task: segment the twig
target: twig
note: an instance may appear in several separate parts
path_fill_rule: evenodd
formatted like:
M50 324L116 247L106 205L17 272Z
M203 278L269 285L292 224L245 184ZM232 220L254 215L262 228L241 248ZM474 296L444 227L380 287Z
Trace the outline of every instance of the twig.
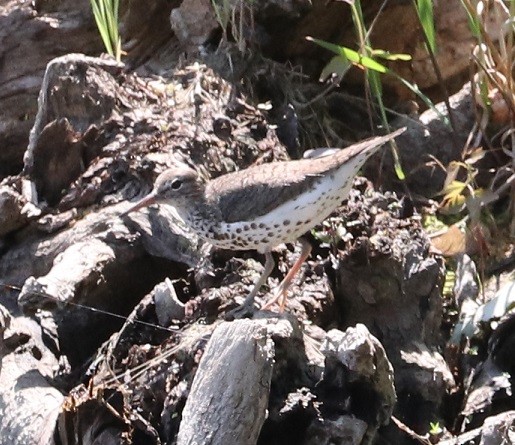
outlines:
M398 428L406 433L411 437L416 440L425 445L432 445L431 441L426 437L422 436L418 434L407 426L394 416L391 416L391 418Z

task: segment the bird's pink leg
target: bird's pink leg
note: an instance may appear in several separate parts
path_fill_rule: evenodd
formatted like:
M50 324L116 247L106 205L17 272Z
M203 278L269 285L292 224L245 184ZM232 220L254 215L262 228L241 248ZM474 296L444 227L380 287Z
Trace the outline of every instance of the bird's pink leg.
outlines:
M311 244L304 238L300 238L299 240L301 244L301 252L300 256L294 264L279 286L272 300L270 301L261 308L263 310L267 310L282 298L282 300L280 303L280 312L283 312L286 304L287 295L287 291L293 279L296 275L300 268L307 258L311 252L312 248Z

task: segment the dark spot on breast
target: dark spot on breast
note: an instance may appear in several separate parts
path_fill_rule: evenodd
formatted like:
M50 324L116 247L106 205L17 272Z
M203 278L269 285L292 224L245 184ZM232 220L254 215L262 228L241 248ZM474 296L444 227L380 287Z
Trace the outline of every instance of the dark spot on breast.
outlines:
M300 226L302 223L302 221L298 221L296 224L296 226Z
M274 235L274 233L272 232L268 232L267 235L269 237L273 237Z
M283 221L283 225L286 226L288 226L290 224L290 220L287 219Z
M249 225L244 225L243 230L247 231L251 230L250 229Z
M278 228L281 226L278 224L274 224L274 226L273 227L277 229Z
M264 223L260 223L258 226L260 229L265 228L265 224Z
M250 225L251 229L255 230L257 227L258 226L254 223L251 223Z
M269 240L266 238L264 238L260 240L260 243L267 244L269 243Z
M237 228L236 231L236 233L241 233L242 231L242 229L241 228Z
M286 233L289 234L291 233L291 229L287 229Z

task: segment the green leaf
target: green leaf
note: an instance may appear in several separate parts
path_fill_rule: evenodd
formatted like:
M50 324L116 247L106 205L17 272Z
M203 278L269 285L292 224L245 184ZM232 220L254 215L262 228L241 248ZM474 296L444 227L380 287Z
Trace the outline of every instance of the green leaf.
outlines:
M407 178L406 177L401 165L396 146L392 147L392 152L394 160L394 169L399 180L403 181Z
M364 67L381 73L385 73L390 72L388 68L369 57L364 56L353 50L349 48L342 46L337 45L314 38L308 36L306 39L313 42L318 45L336 54L346 58L354 64L360 65Z
M320 80L323 81L325 80L334 73L339 77L342 78L350 68L352 64L346 57L342 56L334 56L329 62L323 69L320 75Z
M450 196L450 197L461 194L463 191L467 186L468 185L464 182L456 180L455 180L448 184L443 191L443 194Z
M374 49L370 47L367 46L367 51L372 55L376 57L382 58L386 60L395 61L410 61L412 60L412 56L408 54L398 53L391 53L388 51L380 49Z

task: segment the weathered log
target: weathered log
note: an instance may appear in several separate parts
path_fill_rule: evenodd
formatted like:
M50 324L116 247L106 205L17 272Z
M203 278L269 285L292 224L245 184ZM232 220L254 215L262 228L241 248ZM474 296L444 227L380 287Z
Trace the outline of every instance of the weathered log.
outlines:
M19 173L23 165L23 154L26 149L29 137L29 132L34 123L37 107L37 99L44 73L48 62L54 58L70 52L82 51L87 54L98 54L102 49L102 42L94 26L94 21L88 0L73 0L55 3L42 1L20 3L11 1L3 2L0 6L0 39L2 43L0 51L1 57L5 61L0 68L0 82L2 90L0 96L0 177Z
M446 438L438 442L439 445L464 445L472 443L478 443L481 445L501 445L515 443L514 425L515 423L515 411L511 410L497 415L486 418L483 426L448 439Z
M351 443L371 443L379 427L388 423L396 401L393 368L382 345L368 330L364 324L358 324L354 327L349 328L344 332L333 330L328 332L321 349L326 358L324 377L320 384L326 391L335 390L341 385L341 389L353 395L353 385L367 389L359 396L349 401L351 411L368 425L360 441Z
M58 366L58 359L54 354L45 344L43 337L47 337L50 332L45 332L37 322L23 317L16 317L9 321L9 316L4 307L0 305L0 445L50 445L54 444L53 435L57 419L64 397L61 393L52 383L52 378Z
M0 238L11 232L25 226L28 220L28 215L23 210L23 201L21 195L18 191L14 190L12 186L1 185L0 188Z
M273 368L274 346L267 333L266 321L241 320L223 323L214 331L201 360L187 401L183 413L177 440L178 445L207 444L255 444L265 420Z

